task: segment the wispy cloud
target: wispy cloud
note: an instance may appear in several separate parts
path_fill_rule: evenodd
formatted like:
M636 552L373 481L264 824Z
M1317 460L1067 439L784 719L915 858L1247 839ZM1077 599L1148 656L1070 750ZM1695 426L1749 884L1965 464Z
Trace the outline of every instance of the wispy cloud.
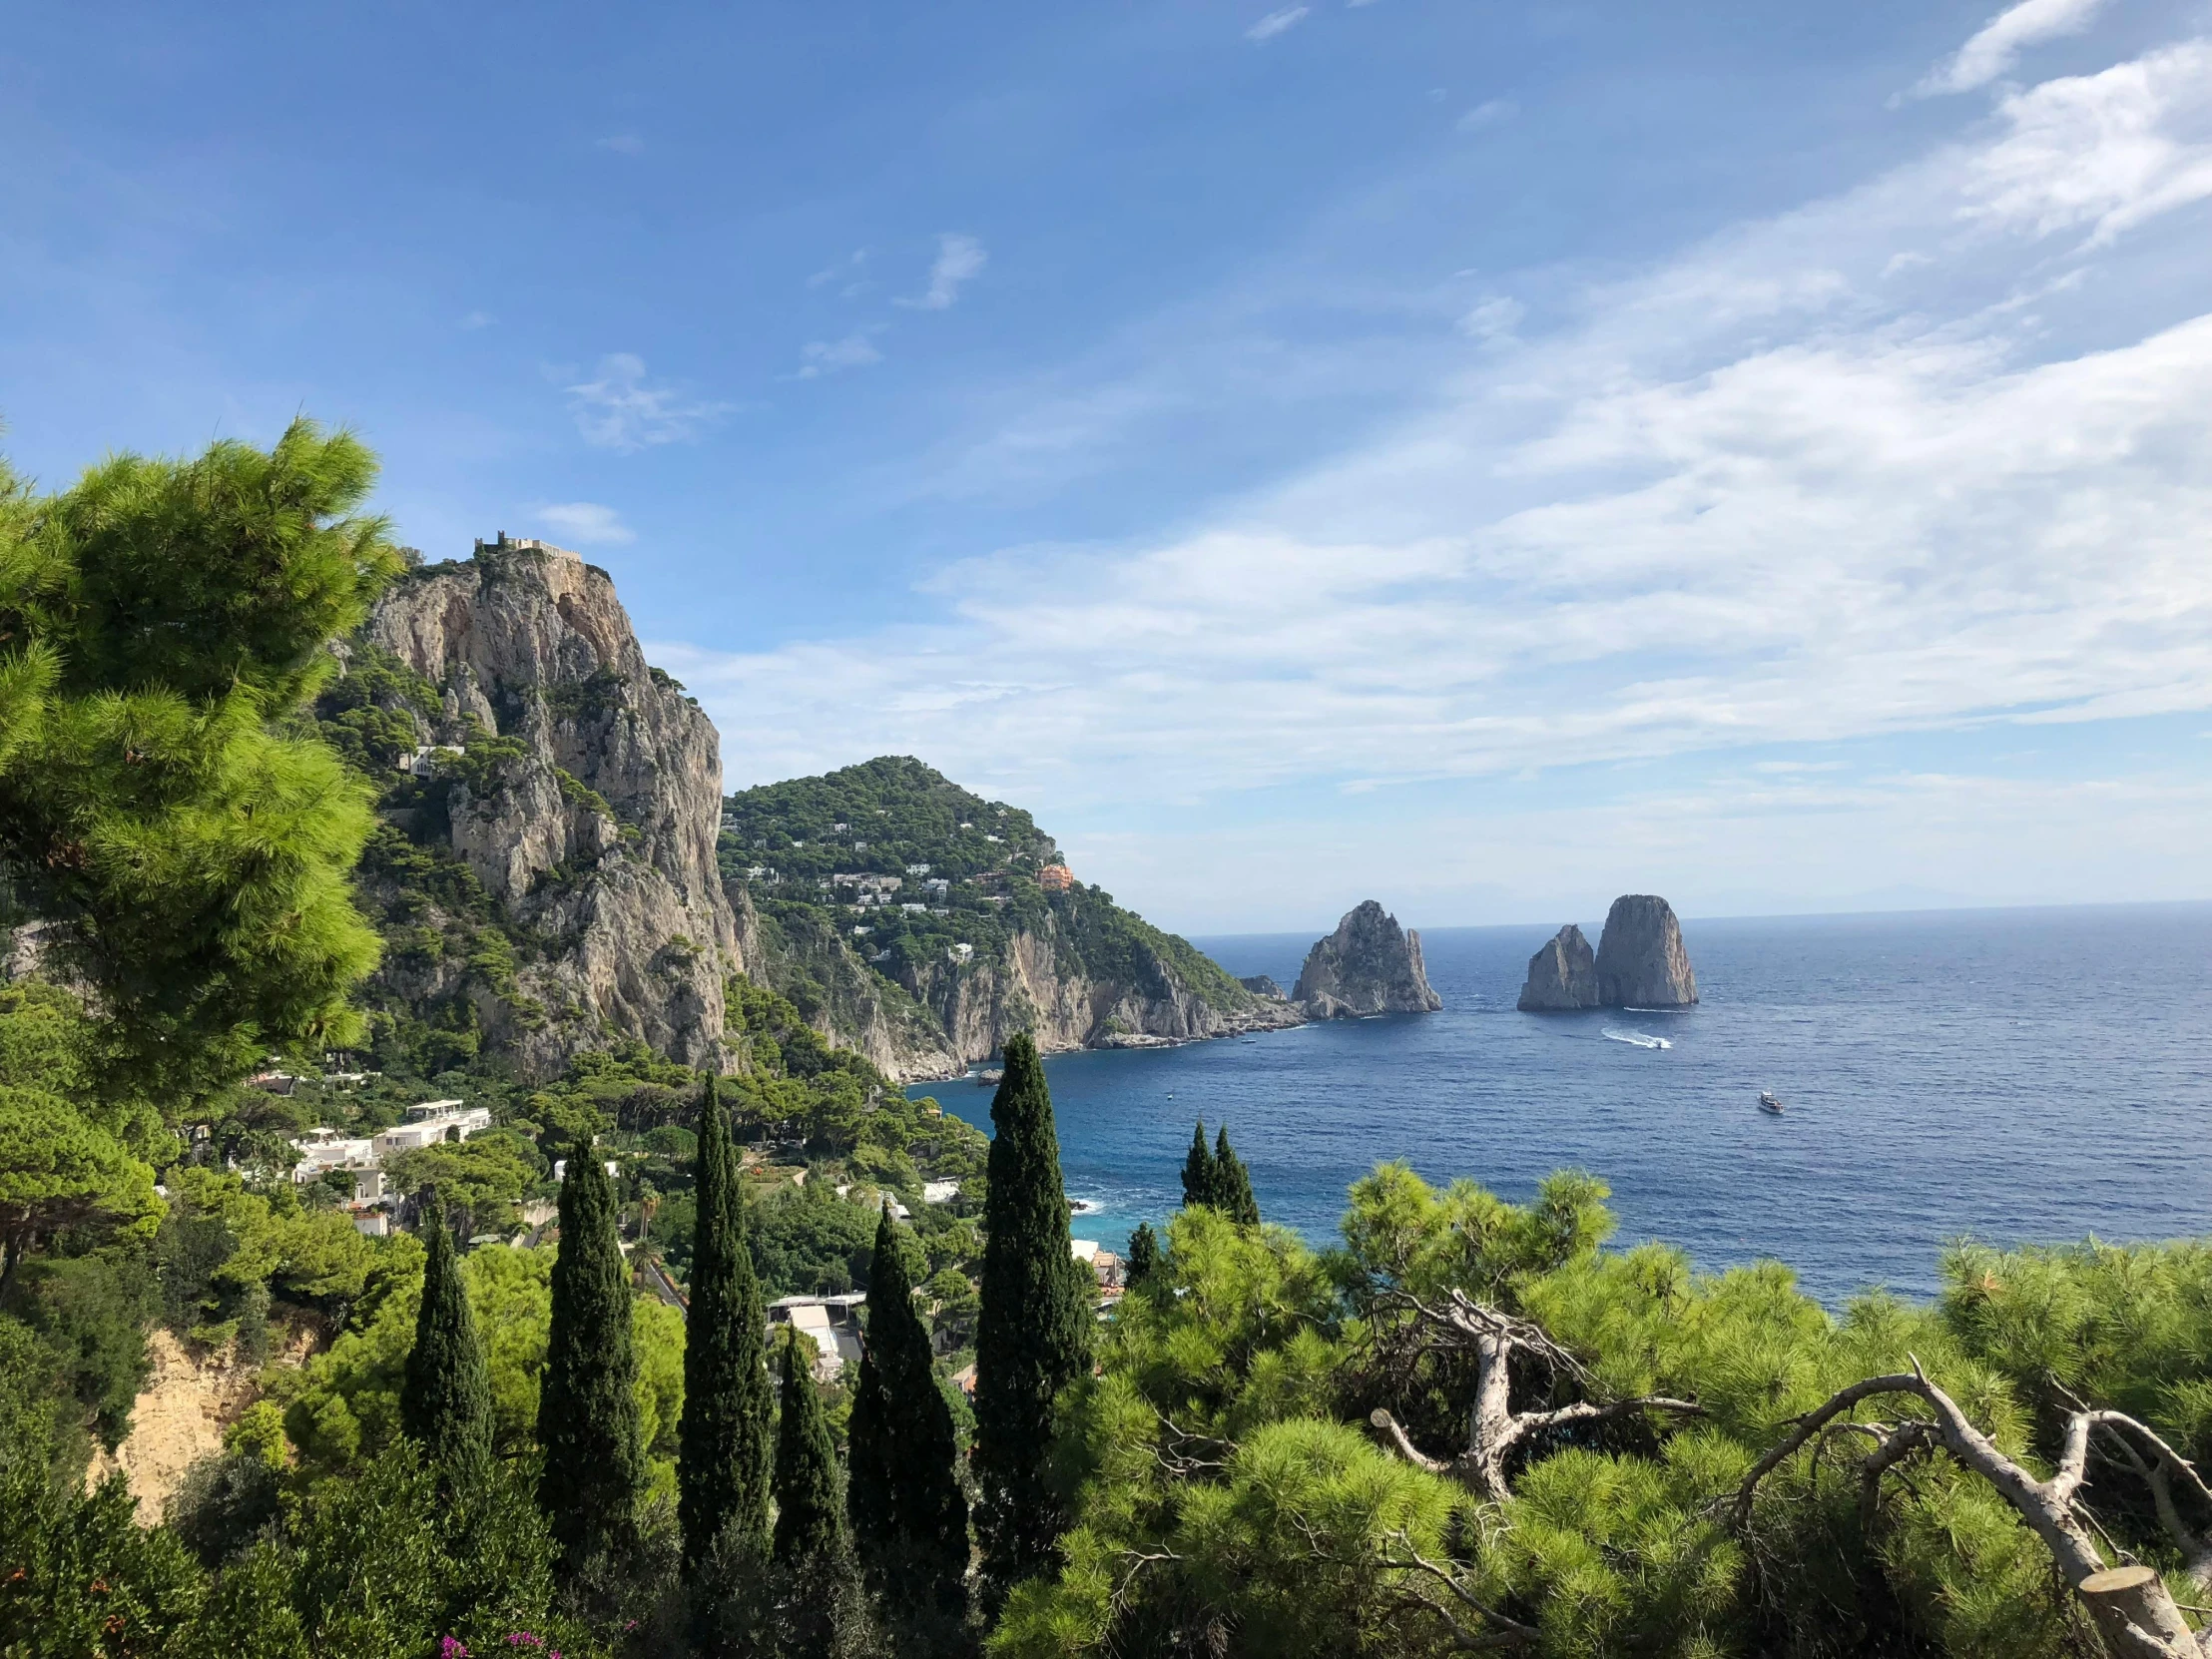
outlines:
M1459 777L2064 716L2093 718L2212 708L2212 315L2158 314L2160 270L2212 253L2212 224L2179 211L2212 187L2212 44L2190 41L2006 97L1992 123L1853 192L1734 229L1631 279L1547 301L1544 333L1495 295L1460 324L1486 348L1445 355L1422 415L1169 534L1104 549L1016 549L941 571L925 588L941 607L934 623L748 654L690 653L684 677L736 718L724 729L734 777L782 776L875 753L922 753L954 773L1106 797ZM2159 217L2164 265L2111 256L2113 241ZM2154 317L2115 340L2110 317ZM2081 316L2071 346L2053 316ZM1080 781L1052 759L1083 755Z
M1490 99L1465 112L1455 124L1460 132L1472 132L1511 121L1519 112L1519 106L1510 99Z
M987 252L978 238L956 233L943 233L938 236L938 251L930 271L927 289L920 296L899 298L893 303L910 308L937 310L949 308L956 301L961 286L981 274L988 262Z
M624 451L689 439L733 407L730 403L689 398L675 385L648 381L644 361L632 353L613 353L599 359L594 378L566 386L569 404L580 434L592 445Z
M597 142L598 148L627 157L636 157L642 155L646 147L642 137L634 133L622 133L601 138Z
M479 309L470 311L461 317L457 325L464 330L478 330L491 325L497 320L491 313Z
M802 347L802 365L793 377L808 379L844 370L869 366L882 361L882 353L867 336L877 330L856 330L835 341L811 341Z
M626 545L634 542L635 536L614 508L599 503L573 502L547 505L538 509L535 515L538 522L559 536L579 546Z
M2085 31L2106 0L2023 0L1992 18L1949 58L1935 67L1914 90L1916 97L1954 94L1978 89L2012 70L2024 48L2047 40Z
M868 285L860 279L870 257L870 250L862 248L832 262L807 278L806 287L818 288L833 284L839 284L842 295L849 297Z
M1310 15L1311 7L1304 5L1298 5L1277 10L1262 17L1245 31L1246 38L1253 41L1265 41L1285 33Z

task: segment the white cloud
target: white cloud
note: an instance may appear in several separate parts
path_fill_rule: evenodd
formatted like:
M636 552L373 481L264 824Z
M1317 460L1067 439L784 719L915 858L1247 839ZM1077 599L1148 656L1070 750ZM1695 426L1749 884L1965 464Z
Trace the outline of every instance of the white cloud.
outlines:
M857 280L870 258L870 250L862 248L832 262L807 278L806 285L812 289L834 283L843 283L841 290L847 297L864 285Z
M624 451L688 439L732 407L729 403L689 400L674 385L649 383L643 359L631 353L613 353L599 359L595 378L566 387L570 408L582 436L592 445Z
M579 546L628 545L635 540L634 532L623 523L616 509L599 503L573 502L546 505L536 510L536 520L560 537Z
M1311 8L1304 5L1297 5L1272 12L1261 18L1246 31L1246 38L1255 41L1266 41L1284 33L1295 26L1309 15Z
M464 330L477 330L492 325L497 319L489 313L480 309L468 312L459 321L458 326Z
M980 275L989 257L982 243L974 237L955 233L943 233L938 236L938 253L931 267L928 289L920 297L896 299L894 303L911 308L928 309L946 309L955 302L961 284Z
M1525 306L1513 297L1500 295L1487 298L1478 303L1461 317L1458 325L1461 333L1487 341L1503 341L1511 339L1514 331L1525 316Z
M1498 351L1449 351L1418 417L1182 529L1111 548L1013 549L941 570L926 586L937 621L757 653L678 652L672 665L721 713L733 778L783 777L879 753L919 753L956 776L1047 804L1483 776L2012 722L2212 709L2212 316L2171 309L2164 275L2212 256L2212 218L2188 210L2212 135L2211 47L2193 42L2006 98L1988 127L1847 194L1732 230L1628 281L1546 296L1547 332ZM1501 296L1470 310L1464 332L1495 341L1526 323ZM2113 242L2161 215L2158 263L2121 259ZM2076 338L2050 320L2071 304Z
M646 142L636 133L624 133L604 137L597 141L597 147L627 157L635 157L643 154Z
M882 360L882 354L867 337L872 330L857 330L839 339L832 341L811 341L802 347L802 364L795 377L805 379L872 365Z
M1914 90L1917 97L1960 93L1980 88L2013 69L2023 48L2046 40L2084 32L2106 0L2023 0L1989 20L1952 57L1936 66Z
M1518 104L1508 99L1490 99L1464 113L1455 124L1460 132L1472 132L1510 121L1519 113Z

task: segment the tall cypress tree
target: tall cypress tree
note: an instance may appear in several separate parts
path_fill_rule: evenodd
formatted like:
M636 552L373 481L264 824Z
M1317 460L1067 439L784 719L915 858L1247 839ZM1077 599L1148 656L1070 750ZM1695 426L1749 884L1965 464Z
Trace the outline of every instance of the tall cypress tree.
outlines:
M1091 1270L1073 1259L1051 1101L1040 1057L1029 1034L1016 1034L1005 1041L1005 1071L991 1108L995 1133L989 1156L983 1267L977 1341L976 1441L972 1465L981 1490L979 1521L986 1605L994 1615L1016 1583L1052 1565L1067 1516L1046 1485L1045 1466L1054 1428L1053 1401L1060 1389L1088 1371L1096 1292Z
M422 1446L426 1459L452 1474L480 1469L488 1460L491 1448L491 1409L487 1358L478 1338L443 1207L426 1194L428 1218L425 1276L413 1345L404 1367L399 1399L401 1429Z
M716 1079L709 1077L695 1162L697 1213L685 1360L686 1396L680 1429L679 1512L687 1567L696 1568L720 1540L757 1552L769 1543L770 1470L773 1450L771 1394L766 1366L764 1313L746 1233L739 1159L719 1099Z
M1185 1206L1215 1204L1216 1174L1213 1156L1208 1149L1201 1120L1195 1124L1192 1144L1183 1170L1182 1181Z
M539 1496L567 1573L627 1552L637 1541L639 1503L647 1475L635 1382L638 1374L628 1271L619 1246L611 1181L588 1141L572 1142L559 1201L560 1246L551 1278L551 1326L537 1421L537 1436L544 1455Z
M1214 1155L1213 1197L1211 1202L1231 1220L1244 1225L1258 1225L1261 1217L1247 1168L1231 1148L1224 1123L1219 1130Z
M886 1204L879 1221L870 1273L865 1344L848 1426L848 1505L855 1542L872 1575L894 1603L955 1617L965 1609L965 1576L969 1555L967 1502L956 1471L957 1446L950 1412L933 1376L930 1340L916 1305L903 1242Z
M835 1448L810 1369L798 1363L796 1330L783 1346L781 1376L781 1416L773 1480L777 1511L774 1533L774 1560L791 1566L834 1554L841 1537L841 1517L837 1500Z
M1158 1271L1160 1254L1158 1237L1150 1222L1140 1224L1129 1239L1126 1273L1126 1287L1132 1290L1139 1288Z

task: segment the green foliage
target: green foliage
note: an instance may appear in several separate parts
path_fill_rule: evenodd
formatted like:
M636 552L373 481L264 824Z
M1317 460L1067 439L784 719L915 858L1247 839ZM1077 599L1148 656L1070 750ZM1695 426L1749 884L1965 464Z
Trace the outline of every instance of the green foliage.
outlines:
M691 1265L689 1335L685 1358L685 1406L680 1435L679 1508L687 1563L695 1568L717 1545L759 1554L769 1543L772 1404L764 1351L764 1311L747 1239L746 1209L738 1159L712 1078L702 1112L696 1185L698 1220Z
M874 1249L875 1269L868 1296L865 1344L848 1426L849 1479L847 1497L854 1542L874 1582L906 1621L927 1625L934 1619L958 1621L966 1608L965 1576L969 1558L968 1505L956 1471L957 1452L950 1411L934 1380L930 1340L915 1303L907 1248L886 1206L880 1216Z
M487 1363L458 1268L451 1233L442 1215L428 1216L425 1270L413 1342L402 1373L399 1407L402 1431L421 1447L426 1461L442 1471L472 1471L490 1457L492 1437L490 1386Z
M1126 1273L1127 1286L1132 1290L1140 1288L1155 1275L1160 1263L1160 1246L1157 1234L1149 1222L1144 1222L1132 1233L1129 1242Z
M496 1130L476 1134L466 1141L437 1143L393 1154L383 1164L389 1184L406 1197L433 1191L455 1226L470 1238L480 1233L510 1233L518 1224L517 1208L529 1187L537 1182L541 1161L528 1141L515 1133Z
M81 1408L100 1441L112 1450L127 1433L135 1399L151 1370L144 1330L159 1306L153 1278L139 1254L121 1249L75 1258L34 1258L24 1263L5 1300L5 1308L44 1341L53 1382Z
M1183 1203L1187 1206L1212 1204L1216 1188L1216 1179L1213 1155L1206 1141L1203 1124L1201 1120L1194 1125L1193 1139L1182 1173Z
M27 1247L61 1229L94 1220L143 1237L151 1237L163 1212L150 1168L61 1097L35 1089L0 1085L0 1280L10 1273Z
M315 1051L352 1042L360 1028L347 994L376 961L377 940L352 905L345 876L371 828L366 793L328 747L290 732L290 719L331 670L324 642L355 627L400 564L379 520L350 516L371 491L376 464L358 440L297 420L267 454L240 442L218 442L193 462L113 456L60 495L33 499L9 485L0 534L0 851L33 910L68 923L53 938L59 962L94 986L109 1016L96 1064L105 1092L198 1096L239 1076L274 1044Z
M1258 1225L1262 1219L1247 1169L1230 1145L1225 1124L1220 1127L1214 1149L1207 1149L1202 1121L1195 1126L1192 1146L1182 1173L1185 1206L1204 1205L1217 1209L1231 1220L1242 1225Z
M155 1240L166 1316L181 1332L236 1316L251 1288L264 1285L284 1301L339 1316L389 1274L412 1272L417 1250L411 1239L364 1239L343 1213L303 1208L290 1183L255 1191L240 1176L187 1165L170 1172L170 1212Z
M242 1554L260 1538L274 1533L281 1519L281 1489L278 1469L268 1459L249 1451L229 1451L194 1462L164 1506L164 1523L189 1547L204 1566L213 1569Z
M551 1280L550 1332L536 1433L544 1461L539 1497L560 1547L563 1568L573 1572L620 1560L635 1550L647 1471L636 1389L638 1369L628 1269L618 1244L612 1190L595 1152L587 1142L572 1149L560 1198L560 1245Z
M268 1380L303 1468L314 1475L338 1474L357 1460L379 1455L400 1437L399 1394L406 1360L412 1349L421 1289L422 1253L411 1238L399 1239L406 1267L392 1271L350 1329L298 1371L273 1371ZM523 1457L534 1448L541 1382L549 1345L553 1250L491 1246L471 1251L458 1262L476 1327L485 1346L493 1450L502 1460ZM634 1309L638 1372L634 1396L656 1490L672 1486L677 1427L682 1406L683 1329L681 1316L659 1303L640 1301Z
M981 1492L978 1522L987 1602L1051 1562L1066 1512L1044 1478L1054 1428L1054 1397L1088 1370L1095 1284L1087 1268L1073 1260L1052 1106L1042 1063L1032 1039L1024 1032L1006 1040L1004 1075L994 1098L976 1370L974 1473Z
M797 1330L790 1330L781 1352L780 1389L781 1412L775 1458L773 1487L777 1513L773 1540L775 1561L790 1566L834 1555L844 1543L835 1448L811 1371L811 1361L800 1356Z

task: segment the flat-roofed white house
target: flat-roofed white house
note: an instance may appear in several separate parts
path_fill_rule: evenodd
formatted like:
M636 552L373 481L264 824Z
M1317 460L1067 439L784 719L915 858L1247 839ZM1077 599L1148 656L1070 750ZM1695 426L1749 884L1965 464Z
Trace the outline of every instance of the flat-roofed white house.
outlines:
M813 1339L819 1353L813 1372L819 1382L834 1381L848 1363L856 1364L860 1357L858 1309L865 1301L865 1293L849 1293L830 1296L793 1296L772 1303L767 1311L772 1350L778 1326L789 1326Z

